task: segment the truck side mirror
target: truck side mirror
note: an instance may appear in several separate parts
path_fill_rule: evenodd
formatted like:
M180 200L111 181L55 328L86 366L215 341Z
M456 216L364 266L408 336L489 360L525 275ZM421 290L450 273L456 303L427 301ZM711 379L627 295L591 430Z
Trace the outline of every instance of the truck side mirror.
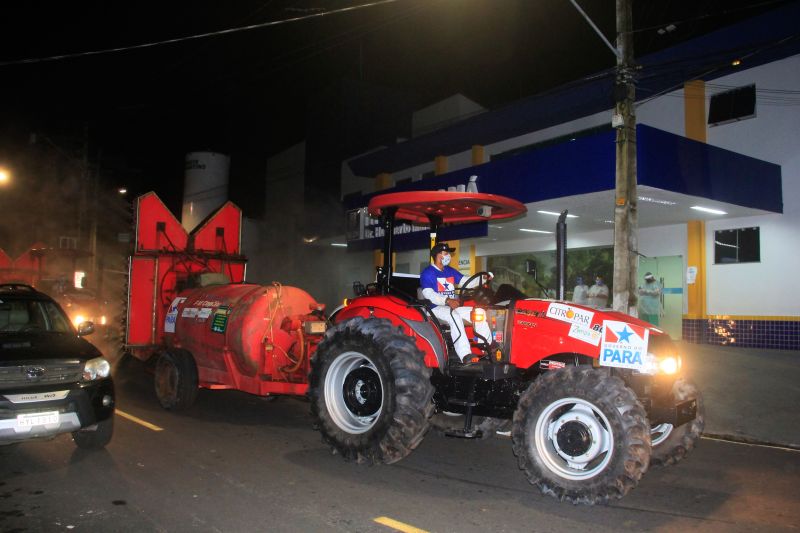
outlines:
M537 272L535 260L529 259L525 259L525 265L526 273L532 276L535 281L537 278Z

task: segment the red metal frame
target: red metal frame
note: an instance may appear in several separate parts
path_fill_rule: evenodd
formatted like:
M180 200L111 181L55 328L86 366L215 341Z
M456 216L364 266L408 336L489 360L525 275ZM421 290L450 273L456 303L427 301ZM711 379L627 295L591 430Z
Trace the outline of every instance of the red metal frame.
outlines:
M397 208L395 218L415 223L427 224L432 216L439 217L443 223L463 223L512 218L524 214L527 209L521 202L510 198L491 194L439 191L412 191L406 192L390 193L373 197L369 203L368 209L372 216L379 217L389 208ZM491 208L481 214L481 208Z

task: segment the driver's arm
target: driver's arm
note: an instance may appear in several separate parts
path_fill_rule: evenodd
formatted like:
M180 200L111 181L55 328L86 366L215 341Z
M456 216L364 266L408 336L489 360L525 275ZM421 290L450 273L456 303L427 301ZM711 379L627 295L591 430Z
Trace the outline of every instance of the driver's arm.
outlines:
M482 277L480 276L475 278L466 286L461 287L463 283L467 281L468 276L463 276L459 282L459 287L465 288L474 288L479 286L481 282ZM493 279L493 274L490 272L488 272L490 280Z
M441 306L447 305L446 304L448 297L437 292L431 288L423 288L422 293L423 297L432 302L434 305Z

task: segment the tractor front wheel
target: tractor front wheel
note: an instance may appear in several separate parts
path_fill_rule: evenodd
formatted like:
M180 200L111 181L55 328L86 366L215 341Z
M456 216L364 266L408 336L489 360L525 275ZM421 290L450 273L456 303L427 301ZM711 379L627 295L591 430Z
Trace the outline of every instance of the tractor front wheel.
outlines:
M620 498L635 487L648 466L651 451L650 430L644 410L632 391L618 378L590 367L570 366L563 369L551 371L538 378L523 394L514 415L512 434L514 452L522 469L530 481L545 494L577 504L607 503L611 499Z
M665 423L651 427L652 452L651 459L651 465L660 466L666 466L676 464L688 455L702 435L705 414L703 398L701 393L693 382L679 378L675 383L672 390L675 400L679 402L692 399L696 400L697 404L696 417L691 421L676 428L671 424Z
M309 379L309 392L312 414L325 442L346 459L360 463L385 464L396 462L408 455L421 441L429 426L429 420L434 407L431 399L434 391L430 379L430 370L424 364L424 355L416 346L413 340L385 319L364 319L359 317L345 321L329 330L315 353Z

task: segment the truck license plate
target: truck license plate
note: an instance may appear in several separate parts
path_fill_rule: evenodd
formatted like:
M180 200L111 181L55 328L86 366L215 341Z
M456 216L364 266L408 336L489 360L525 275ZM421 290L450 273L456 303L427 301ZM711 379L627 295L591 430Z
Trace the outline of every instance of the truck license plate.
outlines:
M44 412L28 414L23 414L17 415L17 421L16 426L19 428L26 428L41 425L53 424L59 422L59 411L52 411L50 412Z

